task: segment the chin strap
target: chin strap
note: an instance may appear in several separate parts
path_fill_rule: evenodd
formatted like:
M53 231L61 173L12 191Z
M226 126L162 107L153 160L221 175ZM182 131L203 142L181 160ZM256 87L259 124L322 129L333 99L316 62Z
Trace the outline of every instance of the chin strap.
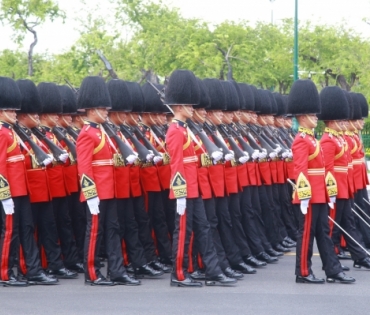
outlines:
M5 110L3 110L3 113L6 118L11 121L13 121L14 124L17 120L18 119L14 119L10 117L9 116Z
M310 121L313 125L317 123L313 121L309 115L305 115L305 116L309 121L309 123Z
M203 123L204 123L206 119L201 117L197 111L195 109L194 113L196 117L197 116L202 124Z
M48 113L47 117L48 117L50 121L52 121L53 124L58 125L57 121L56 121L52 118L51 117Z
M104 119L96 107L94 110L98 117L102 119L104 121L106 121L106 119Z
M190 118L192 115L192 113L184 106L186 105L182 105L182 107L184 110L188 115Z

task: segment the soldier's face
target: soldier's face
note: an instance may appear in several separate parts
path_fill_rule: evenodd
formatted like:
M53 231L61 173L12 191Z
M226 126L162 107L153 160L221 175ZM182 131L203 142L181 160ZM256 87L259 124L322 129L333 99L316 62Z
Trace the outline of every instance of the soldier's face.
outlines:
M284 126L287 128L291 128L292 126L292 118L290 117L285 117L284 120Z
M12 124L16 123L17 119L16 118L16 111L14 110L1 110L0 113L0 119L5 122L11 124Z
M275 117L274 123L275 121L275 126L280 127L284 127L284 118L280 116L279 117Z
M219 110L215 110L215 111L208 112L208 117L211 121L213 123L217 125L221 124L222 122L223 112Z
M72 122L72 118L71 115L58 115L59 117L59 124L64 127L66 127L70 126Z
M194 109L194 113L193 118L197 121L203 123L205 121L207 114L206 110L204 108L200 108L198 109Z
M317 125L318 118L317 118L316 114L307 114L303 116L301 116L303 120L303 122L306 124L302 127L311 128L315 128Z
M163 125L167 123L166 113L157 113L157 121L159 125Z
M224 112L222 120L224 122L222 123L229 124L232 122L233 117L233 113L231 112Z
M241 118L241 112L239 111L234 111L233 114L233 121L235 122L239 122Z

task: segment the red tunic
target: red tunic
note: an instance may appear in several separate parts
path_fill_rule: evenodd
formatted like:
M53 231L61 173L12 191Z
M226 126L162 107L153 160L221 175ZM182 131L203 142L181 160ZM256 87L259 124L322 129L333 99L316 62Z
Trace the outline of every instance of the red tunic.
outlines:
M207 153L205 148L201 140L197 137L198 142L199 140L199 146L197 143L194 148L196 153L198 157L198 169L197 167L198 182L200 193L202 199L208 199L212 198L212 190L210 182L209 173L209 168L213 166L209 165L203 165L202 162L202 156L204 157Z
M351 136L352 133L349 133L349 135L347 131L344 134L344 138L348 146L347 154L348 158L348 174L350 190L352 196L356 191L355 187L355 183L353 167L353 160L352 155L353 151L357 149L355 146L355 142L353 138Z
M354 139L356 144L355 146L357 147L352 154L353 161L355 185L355 189L358 190L365 188L369 183L367 175L366 165L365 165L363 148L362 143L358 134L359 133L354 133L353 138Z
M187 124L181 121L174 119L168 129L166 136L166 142L169 154L171 157L170 167L171 165L171 177L170 198L175 199L175 193L173 183L176 178L183 178L185 181L185 193L187 198L197 198L199 195L197 171L197 157L195 153L194 146L186 128Z
M347 151L348 147L344 140L336 131L325 128L326 131L323 135L320 141L321 147L323 152L325 163L325 169L326 173L331 172L329 173L333 174L337 182L337 190L338 188L337 198L344 199L350 198L350 189L348 175L348 160Z
M77 141L76 148L78 160L78 172L80 180L82 179L83 175L87 176L92 180L96 187L97 193L100 200L115 198L114 168L113 165L113 155L109 144L104 133L101 130L100 124L87 121L79 134ZM81 192L81 201L86 201L85 195Z
M28 149L28 151L22 147L22 152L25 158L25 164L27 175L28 187L29 191L29 195L31 203L38 202L47 202L51 200L51 195L49 186L49 182L46 169L45 167L41 167L32 162L33 159L30 154L34 156L34 152L26 141L24 143ZM27 133L35 143L42 147L41 142L37 138L37 137L30 132Z
M309 182L311 187L310 189L311 193L310 204L321 203L326 203L330 201L326 187L324 158L320 147L320 143L316 140L311 130L304 128L299 128L299 132L296 136L292 145L293 159L296 184L299 185L298 178L302 173ZM297 192L295 190L293 203L298 204L300 203Z
M144 191L148 192L150 191L159 192L163 189L161 189L160 181L158 173L157 166L150 162L151 163L147 163L141 167L140 172L140 177L143 188ZM150 128L146 125L140 124L139 127L142 132L145 136L151 143L155 148L155 143L153 137L150 132Z
M0 199L7 199L11 197L25 196L28 194L27 187L27 181L24 161L24 157L21 151L16 137L11 125L2 121L0 124L0 177L1 175L0 184Z
M51 196L53 197L64 197L68 195L67 185L64 174L64 166L61 164L57 164L55 165L50 165L47 168L47 172L49 180ZM45 132L47 138L54 142L59 148L63 149L63 148L52 132L50 128L42 125L42 128ZM42 148L46 153L50 153L45 142L41 141L43 144ZM69 158L64 165L69 165Z

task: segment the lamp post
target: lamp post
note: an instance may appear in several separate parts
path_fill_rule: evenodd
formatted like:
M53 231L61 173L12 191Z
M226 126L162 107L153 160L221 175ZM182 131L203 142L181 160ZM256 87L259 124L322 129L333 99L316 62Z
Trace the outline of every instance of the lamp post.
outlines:
M294 26L294 67L293 71L294 81L298 80L298 0L295 0L295 7Z
M269 0L271 4L271 23L273 26L273 3L276 1L274 0Z

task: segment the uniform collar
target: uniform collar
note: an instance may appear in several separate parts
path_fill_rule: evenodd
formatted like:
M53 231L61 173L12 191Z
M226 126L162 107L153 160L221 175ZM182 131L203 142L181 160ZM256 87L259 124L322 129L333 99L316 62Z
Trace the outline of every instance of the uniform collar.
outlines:
M49 127L44 125L40 125L41 128L48 132L51 132L53 130Z
M143 123L141 122L139 122L139 124L144 130L149 131L151 128Z
M97 123L87 120L85 120L84 123L84 125L89 125L94 128L100 129L100 125L101 124Z
M341 136L340 135L340 132L336 131L335 130L328 127L326 127L324 131L325 132L326 132L337 137Z
M177 119L173 119L172 122L178 124L176 125L180 126L184 128L187 128L187 123Z
M347 130L347 132L346 130L344 134L348 136L353 136L354 134L354 132Z
M314 136L314 134L313 130L305 127L299 127L298 132L306 134L313 136Z
M0 121L0 124L4 127L8 129L12 129L12 125L6 122L2 121Z

